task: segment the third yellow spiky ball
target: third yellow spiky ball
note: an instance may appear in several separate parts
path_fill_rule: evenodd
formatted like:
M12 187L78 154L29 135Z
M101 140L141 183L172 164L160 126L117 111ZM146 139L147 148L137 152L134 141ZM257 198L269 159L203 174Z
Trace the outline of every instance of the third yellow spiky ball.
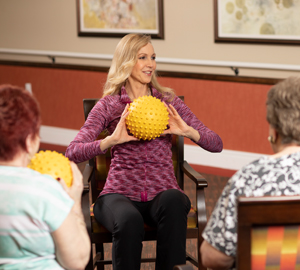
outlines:
M129 130L136 138L146 140L150 140L160 136L167 127L169 118L167 109L164 105L162 101L154 97L150 96L143 96L136 99L130 104L129 109L130 113L126 119L126 125Z

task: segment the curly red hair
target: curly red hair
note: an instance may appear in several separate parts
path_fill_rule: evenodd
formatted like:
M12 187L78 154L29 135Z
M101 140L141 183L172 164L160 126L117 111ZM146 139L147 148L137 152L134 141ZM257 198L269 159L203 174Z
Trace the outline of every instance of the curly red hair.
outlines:
M39 105L37 101L31 93L19 87L10 85L0 85L0 160L9 161L13 160L16 155L21 151L27 151L26 146L26 139L28 135L36 136L39 135L41 120Z

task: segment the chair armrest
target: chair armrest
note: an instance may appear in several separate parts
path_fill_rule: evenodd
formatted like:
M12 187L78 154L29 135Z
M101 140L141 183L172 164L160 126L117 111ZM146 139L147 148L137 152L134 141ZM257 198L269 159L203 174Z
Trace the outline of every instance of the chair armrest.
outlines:
M197 212L198 234L198 245L200 249L201 244L203 241L202 235L201 235L206 225L207 221L206 205L205 198L205 193L204 189L208 186L207 180L199 173L192 168L185 160L182 165L182 169L183 171L192 181L196 183L196 206ZM200 254L197 255L200 256Z
M174 270L193 270L193 266L191 265L175 265L173 269Z
M84 186L83 193L88 192L89 192L90 186L89 188L89 184L93 171L93 167L88 164L87 163L82 173L83 177L83 184Z
M197 188L203 188L208 186L208 184L206 180L201 174L196 171L189 165L187 161L184 161L182 164L182 169L185 174L196 184Z
M89 183L93 174L93 167L91 166L87 163L82 171L83 181L84 188L83 188L81 204L85 222L86 223L86 227L89 235L91 235L91 228L90 209L90 183Z

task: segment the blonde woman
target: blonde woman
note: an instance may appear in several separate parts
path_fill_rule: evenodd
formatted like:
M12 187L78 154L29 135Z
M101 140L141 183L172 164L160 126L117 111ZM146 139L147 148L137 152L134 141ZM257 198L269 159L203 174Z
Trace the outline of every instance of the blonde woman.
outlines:
M185 264L185 250L187 217L190 207L190 200L178 186L173 169L171 146L171 134L181 135L189 138L201 147L212 152L221 152L223 147L221 138L215 133L206 127L174 93L171 89L159 85L155 76L156 64L155 59L156 55L149 36L137 34L130 34L121 39L116 48L105 86L103 96L90 113L86 122L68 148L65 155L75 162L82 162L104 153L110 146L112 157L110 169L105 186L94 206L94 213L97 221L106 227L113 234L113 266L115 270L124 269L134 270L140 269L141 255L144 232L144 222L151 226L157 227L158 233L156 269L171 270L175 264ZM150 141L139 140L127 132L125 120L129 113L128 104L138 97L151 95L166 103L170 117L168 129L163 132L162 136ZM106 128L110 135L102 140L96 140L97 136Z

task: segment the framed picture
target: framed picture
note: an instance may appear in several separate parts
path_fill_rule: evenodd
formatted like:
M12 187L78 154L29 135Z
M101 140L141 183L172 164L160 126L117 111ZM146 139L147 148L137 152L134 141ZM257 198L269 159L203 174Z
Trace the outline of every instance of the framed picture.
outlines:
M122 37L129 33L138 33L149 34L152 38L163 39L164 37L163 8L163 0L77 0L77 14L78 36L109 37Z
M215 33L215 42L249 43L282 44L300 45L300 0L222 0L214 0L214 11Z

